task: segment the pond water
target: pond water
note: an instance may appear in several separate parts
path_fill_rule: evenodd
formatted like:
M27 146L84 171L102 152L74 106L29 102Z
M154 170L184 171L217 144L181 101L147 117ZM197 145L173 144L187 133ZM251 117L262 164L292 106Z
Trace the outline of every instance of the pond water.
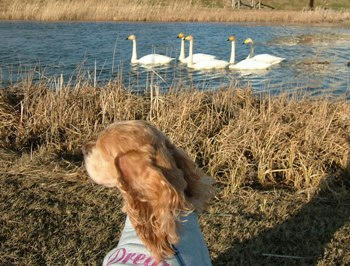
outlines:
M278 91L299 88L307 89L315 92L330 91L340 94L350 89L350 68L347 64L350 60L350 29L331 27L314 27L220 23L136 23L104 22L63 22L51 23L29 22L5 22L0 22L0 85L5 88L10 82L15 82L35 68L34 79L63 76L65 82L76 80L77 75L93 78L99 85L121 74L124 84L132 90L145 90L150 83L158 85L161 89L165 90L172 86L183 87L193 86L200 89L214 89L230 85L246 86L251 85L255 91ZM180 49L180 40L175 37L181 32L193 35L195 39L194 51L216 55L220 59L229 60L231 46L227 39L230 34L236 35L236 58L237 62L247 57L250 48L242 43L249 36L256 42L255 54L267 53L287 58L283 62L266 71L261 72L245 72L230 70L202 71L189 70L186 66L175 61L168 66L149 69L130 65L132 46L130 41L125 40L130 33L137 36L139 57L154 52L178 58ZM186 56L189 49L186 44Z

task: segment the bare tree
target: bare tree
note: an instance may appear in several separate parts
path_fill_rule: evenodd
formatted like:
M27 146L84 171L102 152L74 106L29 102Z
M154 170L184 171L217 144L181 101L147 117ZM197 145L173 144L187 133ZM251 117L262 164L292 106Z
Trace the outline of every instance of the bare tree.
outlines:
M313 10L314 8L314 0L310 0L309 2L309 6L310 10Z

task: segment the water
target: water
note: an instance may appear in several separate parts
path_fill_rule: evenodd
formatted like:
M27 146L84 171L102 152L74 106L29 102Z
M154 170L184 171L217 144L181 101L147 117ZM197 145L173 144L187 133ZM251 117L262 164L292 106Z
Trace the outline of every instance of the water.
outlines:
M200 89L214 89L229 85L252 86L255 91L278 91L299 88L304 88L317 93L328 90L339 93L349 90L350 85L350 67L346 66L350 59L350 29L327 27L277 26L249 24L215 23L132 23L98 22L63 22L51 23L29 22L0 22L0 55L1 85L5 86L30 72L35 66L34 79L64 76L64 81L74 83L77 75L82 75L86 78L94 79L94 70L96 65L96 83L101 84L116 77L121 72L124 84L132 90L144 90L151 82L164 90L172 86L185 87L194 86ZM287 58L284 62L267 71L253 72L244 72L229 70L201 71L188 70L186 66L175 62L168 66L149 69L130 65L132 42L125 40L128 35L133 33L137 36L139 57L154 52L178 58L180 47L180 40L175 37L181 32L191 34L195 37L194 51L216 55L220 59L229 60L231 46L227 39L230 34L236 35L236 58L237 62L247 57L250 48L242 43L248 36L256 41L255 54L266 53Z

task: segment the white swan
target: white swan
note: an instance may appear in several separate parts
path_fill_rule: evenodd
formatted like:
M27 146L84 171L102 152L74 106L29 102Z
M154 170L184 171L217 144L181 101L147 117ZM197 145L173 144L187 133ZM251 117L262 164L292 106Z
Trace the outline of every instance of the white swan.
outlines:
M262 70L267 69L272 65L267 63L254 60L253 60L250 58L245 59L235 64L235 36L231 35L228 39L231 43L231 54L229 64L230 62L229 68L231 69L244 70Z
M250 53L247 58L258 61L273 65L277 64L286 59L284 58L275 56L268 54L263 54L255 55L254 57L254 43L252 39L251 38L247 38L244 42L244 44L249 45L250 45Z
M185 34L183 33L179 33L177 36L177 38L181 39L181 45L180 54L178 60L182 63L189 63L190 59L190 57L185 57ZM216 56L207 54L199 53L195 53L197 54L193 54L193 63L197 63L205 59L215 59L215 57Z
M220 69L226 68L229 64L229 62L223 60L203 58L201 60L196 63L193 62L193 37L190 35L185 37L185 40L190 42L189 54L190 60L187 65L190 69L191 68L199 70Z
M137 52L136 37L134 34L127 36L127 40L131 40L133 41L133 45L131 61L132 64L151 65L164 65L169 63L173 60L176 59L170 57L158 54L149 54L140 58L141 59L137 59Z

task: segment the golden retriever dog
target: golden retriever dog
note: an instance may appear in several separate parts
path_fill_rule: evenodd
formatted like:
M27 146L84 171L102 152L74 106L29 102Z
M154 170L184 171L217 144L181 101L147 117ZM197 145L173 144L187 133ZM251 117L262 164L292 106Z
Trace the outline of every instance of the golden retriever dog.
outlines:
M203 210L213 195L212 179L204 174L189 157L184 151L177 147L160 131L156 127L145 121L136 120L115 122L99 134L97 140L86 144L83 148L85 167L91 179L98 184L110 187L117 187L123 196L124 202L123 210L127 215L126 223L117 247L107 254L104 260L104 265L196 265L211 265L208 251L200 231L196 214Z

